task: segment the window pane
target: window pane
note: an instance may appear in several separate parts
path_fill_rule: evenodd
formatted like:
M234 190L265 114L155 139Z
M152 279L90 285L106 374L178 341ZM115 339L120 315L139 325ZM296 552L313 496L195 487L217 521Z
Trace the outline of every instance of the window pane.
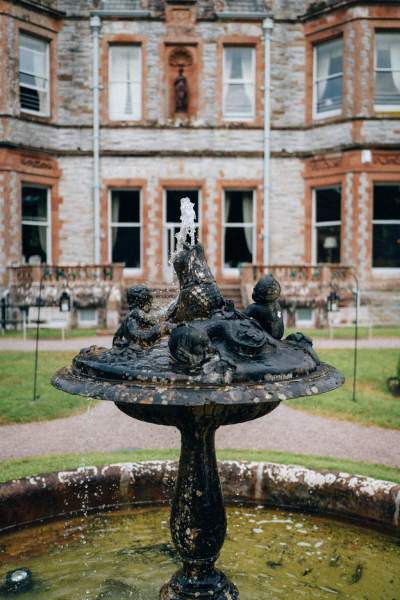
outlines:
M25 186L22 189L22 220L47 222L47 199L48 189L40 188Z
M341 74L343 70L343 43L342 39L335 40L323 43L316 46L317 58L317 76L319 80L335 74Z
M48 46L49 42L25 35L20 35L19 65L20 91L20 105L22 109L30 110L35 112L48 113L48 89L49 85Z
M225 227L224 244L224 255L225 257L224 268L238 268L241 262L253 262L253 227Z
M125 268L140 268L141 264L140 248L141 246L141 232L140 227L112 227L112 262L125 263Z
M400 104L400 72L398 73L399 83L397 87L394 81L395 74L391 72L381 72L377 71L375 79L375 102L379 104L393 105Z
M400 220L400 185L374 185L374 207L373 220Z
M140 119L141 115L141 50L140 46L134 45L125 45L120 46L110 46L109 95L109 100L110 114L111 118L124 118Z
M321 81L317 83L317 111L320 112L335 110L340 109L342 102L342 98L343 76L338 76L331 79Z
M341 189L336 187L334 188L324 188L315 190L316 206L316 223L331 221L341 221Z
M35 256L39 256L42 262L47 262L47 226L31 225L22 224L22 253L26 262L29 262L30 257Z
M323 226L316 228L317 244L317 263L340 263L340 234L341 226Z
M254 84L228 84L225 88L225 114L235 116L245 116L253 114Z
M255 92L255 71L254 67L255 59L255 51L254 47L232 47L226 46L224 49L224 115L232 117L250 117L254 115Z
M250 189L246 191L225 191L225 223L246 223L253 224L253 193Z
M317 112L322 112L340 109L342 103L343 73L343 43L342 39L335 40L320 44L315 48L316 56L316 84Z
M111 219L112 223L140 223L140 190L112 190L111 203Z
M198 190L166 190L166 223L180 223L180 214L181 216L180 207L181 199L187 197L194 203L194 208L196 216L196 222L200 221L199 220L199 197Z
M383 225L375 224L373 228L373 267L378 268L400 268L400 223L396 225Z
M395 68L396 66L393 62L393 58L396 59L396 54L399 50L398 47L400 44L400 32L389 33L384 32L376 34L376 64L377 68Z

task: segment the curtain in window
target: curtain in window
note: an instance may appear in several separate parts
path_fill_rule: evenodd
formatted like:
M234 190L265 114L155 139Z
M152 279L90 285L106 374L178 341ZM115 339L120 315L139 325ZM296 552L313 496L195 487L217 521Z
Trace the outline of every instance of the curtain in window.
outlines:
M115 224L119 222L119 213L120 199L116 193L112 194L112 204L111 213L112 211L111 217L112 223ZM114 225L112 228L112 249L114 250L117 239L118 231L118 227Z
M234 116L249 115L253 114L254 96L254 75L253 60L254 48L238 47L236 48L225 48L225 114Z
M253 196L252 192L247 192L243 194L242 203L243 215L243 219L245 223L253 223ZM245 227L244 229L245 237L248 248L250 255L253 251L253 227Z
M39 236L39 240L40 246L43 252L43 253L47 255L47 226L39 226L38 228Z
M393 42L390 47L390 53L392 72L393 80L397 90L400 94L400 41L398 42Z
M139 46L129 45L131 46L112 46L110 49L110 88L109 92L110 98L110 114L111 118L124 118L139 119L141 116L141 50Z
M330 62L331 58L330 53L326 48L321 47L318 49L317 60L317 67L318 89L318 100L320 101L323 97L326 91L328 80L327 78L329 74L330 68Z

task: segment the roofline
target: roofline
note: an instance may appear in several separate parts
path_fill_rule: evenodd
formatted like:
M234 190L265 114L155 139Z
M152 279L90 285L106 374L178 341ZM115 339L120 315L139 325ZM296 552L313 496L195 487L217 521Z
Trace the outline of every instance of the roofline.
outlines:
M253 13L245 12L238 12L223 11L215 13L217 18L223 20L263 20L267 18L272 18L272 14L265 12L251 12Z
M348 7L356 5L380 5L384 4L389 5L400 7L400 3L399 0L336 0L336 2L327 5L315 11L307 12L299 16L299 20L303 22L317 18L324 14L338 10L342 8Z
M62 11L52 8L45 6L34 0L13 0L12 3L21 5L25 7L36 11L42 13L46 14L57 19L61 19L65 17L66 13Z

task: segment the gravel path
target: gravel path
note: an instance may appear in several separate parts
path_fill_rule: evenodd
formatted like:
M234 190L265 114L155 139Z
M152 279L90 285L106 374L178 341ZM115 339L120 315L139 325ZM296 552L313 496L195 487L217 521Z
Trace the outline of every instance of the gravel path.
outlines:
M234 448L276 450L305 454L330 456L400 467L400 431L383 429L376 427L365 427L347 422L314 416L280 405L274 412L267 416L245 424L221 428L217 433L217 448ZM152 425L131 419L121 413L112 403L101 402L92 409L81 415L58 420L0 427L0 458L5 459L48 454L148 448L174 448L179 446L179 434L175 428Z
M40 340L39 351L78 351L82 348L94 345L110 347L112 343L112 336L85 337L67 339L63 342L62 340ZM0 337L0 351L22 351L33 352L35 349L35 340L24 340L20 338ZM400 348L400 337L386 338L377 338L370 339L359 339L358 348ZM315 338L314 343L315 347L321 349L349 348L354 349L354 340L337 340L321 339Z

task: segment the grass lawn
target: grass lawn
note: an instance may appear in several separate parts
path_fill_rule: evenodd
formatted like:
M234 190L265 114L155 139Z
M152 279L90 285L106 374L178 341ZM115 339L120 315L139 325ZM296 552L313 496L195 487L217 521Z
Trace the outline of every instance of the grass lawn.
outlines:
M58 391L50 385L50 378L56 370L70 363L74 353L60 352L44 352L39 354L38 373L38 383L37 390L39 397L34 403L32 399L34 364L34 353L16 352L0 352L0 425L8 423L19 423L63 417L83 411L88 405L88 400L77 396L68 395Z
M399 349L380 349L376 350L362 349L358 351L358 370L356 402L352 402L353 368L353 351L349 349L336 349L334 350L322 350L318 352L322 360L332 364L346 376L346 382L343 387L329 393L313 397L301 398L287 402L293 407L320 415L355 421L367 425L376 425L387 428L400 429L400 399L392 396L385 387L387 378L395 375L396 367L399 357Z
M384 337L393 338L400 337L400 327L393 326L393 327L376 326L372 328L372 338L386 338ZM336 327L332 329L333 339L348 340L354 339L354 327ZM309 328L300 327L300 330L310 337L313 338L329 338L330 332L328 328ZM369 339L369 328L363 326L359 327L358 334L359 339ZM299 328L295 329L287 328L285 335L296 332Z
M9 481L13 479L63 470L71 470L83 465L92 466L124 462L131 462L148 460L167 459L176 460L179 455L178 450L157 450L124 451L109 453L93 453L82 455L74 454L27 458L0 462L0 482ZM309 456L269 451L227 450L217 451L218 460L245 460L261 462L274 462L284 464L293 464L319 470L341 471L400 483L400 469L327 457Z
M82 329L75 328L65 330L65 338L90 337L97 336L96 329ZM40 339L57 339L61 340L61 336L62 334L60 329L43 328L40 328ZM6 330L3 335L6 338L10 338L23 339L23 334L22 330ZM27 339L36 339L36 328L30 328L26 330Z

